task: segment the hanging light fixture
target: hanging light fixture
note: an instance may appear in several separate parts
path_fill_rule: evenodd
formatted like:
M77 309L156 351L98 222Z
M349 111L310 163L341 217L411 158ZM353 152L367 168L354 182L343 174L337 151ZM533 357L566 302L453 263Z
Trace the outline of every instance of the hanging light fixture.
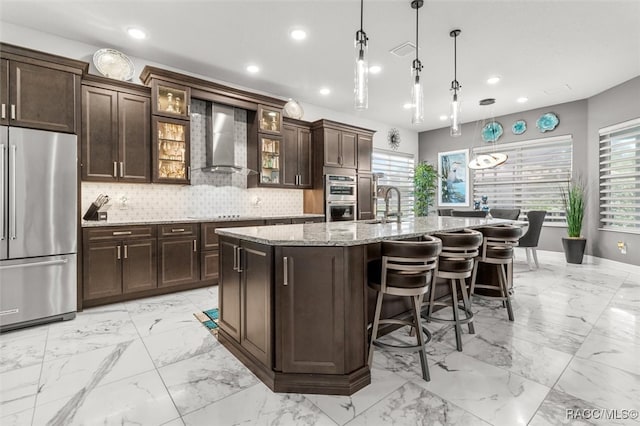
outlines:
M506 162L508 158L507 154L495 152L495 144L497 140L495 133L495 126L491 126L491 131L493 135L492 140L494 152L489 154L481 153L483 154L476 154L472 160L468 164L468 168L476 170L493 168ZM496 102L494 98L486 98L488 99L483 99L478 103L482 106L492 105ZM485 121L483 118L481 128L484 128ZM477 132L477 124L476 126L476 132L474 132L474 139ZM492 118L491 122L495 121Z
M423 89L420 78L420 73L423 67L419 59L419 39L418 35L419 25L419 10L423 5L423 0L411 0L411 7L416 10L416 42L415 44L416 56L412 64L412 89L411 93L412 111L412 124L421 124L424 118Z
M450 135L454 137L462 136L460 119L461 107L461 102L459 98L459 93L461 86L457 80L457 37L461 34L461 29L455 29L450 32L450 36L454 38L454 79L451 83L451 89L453 92L453 97L451 105L451 112L450 121L451 119Z
M363 0L361 0L360 29L356 32L355 43L356 56L355 73L354 100L354 105L356 110L364 110L368 108L368 75L369 71L367 49L368 51L368 38L366 34L363 30Z

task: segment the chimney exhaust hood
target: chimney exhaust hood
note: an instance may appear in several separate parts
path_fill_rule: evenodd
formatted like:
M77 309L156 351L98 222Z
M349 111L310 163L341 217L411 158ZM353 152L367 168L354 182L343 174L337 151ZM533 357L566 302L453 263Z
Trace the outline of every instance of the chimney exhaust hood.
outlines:
M231 174L235 173L247 175L252 174L257 174L257 172L236 163L235 154L235 140L234 107L222 104L207 102L206 111L206 165L202 170L207 172Z

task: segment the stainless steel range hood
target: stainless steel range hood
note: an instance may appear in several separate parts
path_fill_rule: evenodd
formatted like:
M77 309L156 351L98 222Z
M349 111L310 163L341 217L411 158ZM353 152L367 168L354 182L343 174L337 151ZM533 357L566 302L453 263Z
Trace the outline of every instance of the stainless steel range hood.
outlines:
M230 174L231 173L246 174L257 174L257 172L236 163L235 152L236 148L234 114L234 107L222 104L208 102L206 109L206 166L201 170L209 172Z

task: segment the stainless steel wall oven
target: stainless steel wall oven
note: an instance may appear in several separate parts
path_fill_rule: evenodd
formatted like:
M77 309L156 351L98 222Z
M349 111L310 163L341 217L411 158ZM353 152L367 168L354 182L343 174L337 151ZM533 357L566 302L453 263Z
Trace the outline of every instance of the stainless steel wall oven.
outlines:
M340 221L351 221L356 219L357 211L357 182L355 176L329 174L325 176L325 213L327 222Z

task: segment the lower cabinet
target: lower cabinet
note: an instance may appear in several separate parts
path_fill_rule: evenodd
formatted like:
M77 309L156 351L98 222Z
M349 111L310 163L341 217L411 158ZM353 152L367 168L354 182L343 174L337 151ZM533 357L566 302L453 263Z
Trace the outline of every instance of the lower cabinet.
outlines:
M198 236L197 234L188 236L178 236L158 239L159 248L158 283L158 287L174 286L196 282L200 280L200 257L198 249Z
M357 187L358 207L357 220L365 220L374 219L376 216L376 207L374 204L374 183L373 176L370 174L359 173L357 177Z

